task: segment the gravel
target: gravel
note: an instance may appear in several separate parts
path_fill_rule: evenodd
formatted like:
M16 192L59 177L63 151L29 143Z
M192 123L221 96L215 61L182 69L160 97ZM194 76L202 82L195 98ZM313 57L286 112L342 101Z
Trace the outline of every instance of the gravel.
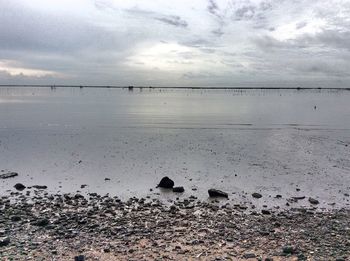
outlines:
M0 198L0 260L73 260L80 256L87 260L183 260L201 258L205 260L233 260L249 258L256 260L348 260L350 256L350 209L343 209L322 211L314 208L290 209L271 212L267 215L250 210L232 207L227 203L224 208L220 203L227 201L199 201L193 197L176 200L169 205L161 202L157 199L132 198L124 202L117 197L103 196L93 193L87 196L71 194L58 194L50 195L40 189L32 198L17 192Z

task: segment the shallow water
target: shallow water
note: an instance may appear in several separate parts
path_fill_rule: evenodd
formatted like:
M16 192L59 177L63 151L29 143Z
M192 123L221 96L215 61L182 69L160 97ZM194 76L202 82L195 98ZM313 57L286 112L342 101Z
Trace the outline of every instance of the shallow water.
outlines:
M182 197L193 195L206 200L208 188L213 187L227 191L235 202L251 201L255 204L283 205L286 201L273 199L277 193L286 198L293 196L310 196L320 199L322 207L331 207L328 203L336 203L335 207L349 207L349 198L343 195L350 192L350 91L300 90L213 90L135 89L131 92L126 89L60 88L24 88L0 88L0 169L18 172L20 176L14 179L0 180L0 191L4 193L19 181L27 185L47 184L50 192L73 192L79 190L87 192L109 193L123 197L151 195L172 200L172 193L161 192L154 188L161 177L166 175L174 179L176 185L183 185L186 191ZM254 201L248 194L258 191L264 195L263 199ZM80 184L88 184L86 188L80 190ZM308 205L307 199L298 203Z

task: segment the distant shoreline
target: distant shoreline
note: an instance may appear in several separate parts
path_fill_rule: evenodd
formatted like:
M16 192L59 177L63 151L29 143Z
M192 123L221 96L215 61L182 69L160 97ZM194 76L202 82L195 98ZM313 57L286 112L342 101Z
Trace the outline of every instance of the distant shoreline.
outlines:
M255 86L249 87L228 87L230 86L224 87L204 87L196 86L192 87L188 86L166 86L162 87L158 86L128 86L106 85L37 85L33 84L33 85L29 84L25 85L10 85L0 84L0 88L9 87L34 87L57 88L102 88L125 89L183 89L206 90L343 90L350 91L350 86L349 88L331 87L253 87Z

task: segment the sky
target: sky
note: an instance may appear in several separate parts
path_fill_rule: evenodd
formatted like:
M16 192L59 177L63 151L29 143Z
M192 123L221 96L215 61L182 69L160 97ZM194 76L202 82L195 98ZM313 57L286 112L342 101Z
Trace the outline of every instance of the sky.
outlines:
M350 87L350 0L190 0L167 1L163 0L0 0L0 84L46 84L176 86L255 86Z

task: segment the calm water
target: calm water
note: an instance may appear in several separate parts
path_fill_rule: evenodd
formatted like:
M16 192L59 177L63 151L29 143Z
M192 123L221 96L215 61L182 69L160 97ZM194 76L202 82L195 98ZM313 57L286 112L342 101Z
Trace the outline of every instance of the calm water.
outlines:
M51 192L80 190L81 183L89 185L81 191L105 193L127 197L134 195L152 195L171 199L171 193L154 195L158 190L150 191L162 176L168 175L174 179L177 185L183 185L187 191L183 196L195 195L206 199L209 186L229 191L235 201L245 201L245 193L259 191L266 196L280 194L286 197L301 195L318 197L324 204L335 203L339 206L346 206L350 203L343 193L349 193L350 175L350 91L245 90L182 90L136 89L132 92L120 89L36 88L0 88L0 169L20 172L20 178L0 181L2 194L19 181L27 185L46 184ZM273 199L266 199L260 203L277 204Z

